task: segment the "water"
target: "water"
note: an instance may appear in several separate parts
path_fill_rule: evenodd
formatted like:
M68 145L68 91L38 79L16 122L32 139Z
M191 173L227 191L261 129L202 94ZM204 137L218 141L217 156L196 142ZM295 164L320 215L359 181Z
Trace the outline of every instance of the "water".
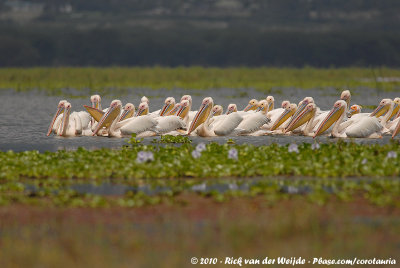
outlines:
M62 96L50 96L38 91L18 92L11 90L0 90L0 150L4 151L8 150L21 151L27 150L50 151L55 151L59 149L74 149L81 147L92 149L104 147L117 148L127 144L125 138L87 137L79 137L65 138L54 136L49 137L45 135L60 99L67 99L72 105L72 110L78 111L83 110L82 104L90 105L88 91L86 98L68 98L68 96L82 96L82 94L72 90L64 90ZM224 111L229 103L236 103L239 109L243 109L251 98L264 99L268 94L275 96L276 108L284 99L297 103L307 96L313 96L316 103L322 110L328 110L339 97L340 92L335 89L314 90L306 90L294 88L285 89L273 89L269 94L258 91L249 89L186 90L180 89L169 90L165 89L156 90L136 89L129 90L120 96L116 90L116 96L103 96L102 101L103 108L107 107L113 99L118 98L124 103L133 102L137 108L141 96L146 95L150 100L150 111L161 108L166 97L173 96L178 102L183 94L191 94L193 99L193 109L197 110L203 98L211 95L215 103L224 106ZM246 143L257 145L265 145L273 143L283 144L292 143L313 142L312 137L292 136L266 136L258 137L244 136L242 137L217 137L211 138L191 137L194 143L215 141L220 143L224 143L231 138L239 144ZM394 92L383 92L365 88L361 88L353 91L352 103L364 105L377 105L382 98L393 98L399 96ZM380 139L356 139L355 142L366 143L378 143L382 144L390 142L390 136ZM323 136L319 141L324 142L332 140ZM145 144L150 143L154 137L143 140ZM370 111L368 108L362 111Z

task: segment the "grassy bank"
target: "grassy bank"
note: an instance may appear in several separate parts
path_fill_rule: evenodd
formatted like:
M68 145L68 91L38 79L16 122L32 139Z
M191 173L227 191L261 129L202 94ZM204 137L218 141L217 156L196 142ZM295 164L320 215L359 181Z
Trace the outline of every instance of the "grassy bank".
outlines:
M64 88L89 89L95 92L106 92L111 89L142 88L149 88L154 89L165 88L169 89L176 88L201 89L218 88L252 88L267 91L273 88L295 87L304 89L333 87L340 89L346 88L351 89L362 87L376 88L382 90L392 90L399 89L400 85L399 80L381 79L385 78L400 78L400 70L385 68L374 69L368 68L331 68L327 69L309 68L212 68L195 67L167 68L162 67L144 68L124 68L120 67L102 68L75 68L62 67L58 68L0 68L0 88L10 88L18 90L41 89L51 93Z

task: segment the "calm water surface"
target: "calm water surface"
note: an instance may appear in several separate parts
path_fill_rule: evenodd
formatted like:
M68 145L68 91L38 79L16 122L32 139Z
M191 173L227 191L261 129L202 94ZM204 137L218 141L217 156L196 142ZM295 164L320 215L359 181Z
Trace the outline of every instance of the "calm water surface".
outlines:
M72 105L72 110L78 111L83 110L82 104L90 105L88 92L87 97L73 98L69 97L78 93L66 89L63 96L49 96L42 92L31 91L27 92L17 92L13 90L0 90L0 150L4 151L8 150L21 151L27 150L54 151L61 149L74 149L81 147L92 149L104 147L117 148L127 144L126 139L99 137L82 137L64 138L53 136L48 137L45 135L60 99L67 99ZM183 94L191 94L193 99L193 109L197 110L203 98L211 95L215 103L224 106L224 111L229 103L236 103L239 109L243 109L250 98L263 99L269 94L254 90L242 89L189 90L176 89L172 90L162 89L158 90L132 89L122 95L111 96L113 95L103 96L102 101L103 108L107 107L112 100L118 98L124 103L131 102L137 107L139 103L141 96L145 95L150 98L150 111L159 109L166 97L173 96L178 102ZM269 93L275 97L276 108L284 100L289 100L297 103L307 96L312 96L319 107L323 110L329 110L338 98L341 92L334 89L315 90L307 90L290 88L288 89L276 89ZM293 137L280 136L244 137L219 137L209 138L191 137L195 143L214 141L224 143L231 138L239 144L246 143L257 145L264 145L274 143L283 144L292 143L313 142L313 138L297 136ZM377 105L382 98L394 98L400 95L395 92L379 92L373 89L364 88L353 90L352 104L371 105ZM390 136L380 139L356 139L355 142L366 143L378 143L382 144L390 142ZM145 138L144 143L150 143L155 137ZM326 142L335 140L323 137L319 141ZM369 108L363 111L371 111Z

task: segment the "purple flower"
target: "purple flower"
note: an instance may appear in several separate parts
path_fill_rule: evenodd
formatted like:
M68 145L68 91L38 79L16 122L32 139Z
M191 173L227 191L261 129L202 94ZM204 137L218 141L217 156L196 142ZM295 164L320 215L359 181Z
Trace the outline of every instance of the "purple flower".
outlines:
M147 154L147 161L154 161L154 154L152 152L148 151Z
M199 143L196 147L196 151L201 152L205 150L206 150L206 145L203 143Z
M389 151L387 155L387 157L388 159L393 158L397 158L397 153L394 151Z
M298 146L298 145L293 143L289 145L288 150L289 153L296 152L294 153L299 153Z
M145 151L142 151L138 152L138 153L136 161L139 163L143 163L147 162L154 161L154 156L152 152L148 151L147 152Z
M364 158L361 162L361 164L365 165L366 163L367 165L367 161L368 162L366 158Z
M235 148L231 148L228 152L228 157L229 159L238 160L238 152Z
M314 143L311 145L311 149L313 150L317 150L321 148L320 147L319 143Z
M193 151L192 152L192 157L196 159L200 157L201 155L201 151L195 150Z

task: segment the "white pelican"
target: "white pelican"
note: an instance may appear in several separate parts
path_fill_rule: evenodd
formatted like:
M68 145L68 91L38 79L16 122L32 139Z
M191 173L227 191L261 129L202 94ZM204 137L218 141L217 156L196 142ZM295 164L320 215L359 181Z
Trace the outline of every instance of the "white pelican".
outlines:
M199 110L193 120L188 131L188 135L191 135L194 131L199 136L207 137L219 135L228 135L232 133L243 119L237 112L232 113L228 115L221 115L212 119L211 121L212 114L211 111L214 104L212 97L206 97L202 102Z
M339 100L334 104L333 108L319 126L317 130L314 135L314 138L319 135L320 135L326 130L334 123L331 133L332 137L341 137L364 138L380 138L383 127L379 122L378 118L372 116L368 116L359 118L356 122L352 123L340 131L340 125L343 121L347 111L347 104L344 100Z
M295 113L293 115L289 121L288 125L291 124L291 123L294 119L295 118L304 110L309 103L314 103L314 99L311 97L306 97L301 101L300 101L297 108Z
M270 123L263 126L262 129L269 130L271 129L272 125L271 123L276 121L280 116L285 109L285 108L289 107L290 103L289 101L283 101L281 107L282 108L273 109L274 105L274 99L272 96L268 96L266 100L263 100L259 102L259 107L256 111L264 111L265 108L268 112L267 111L267 116L270 120Z
M191 122L195 116L197 112L198 111L191 111L192 105L192 97L189 95L184 95L183 97L182 95L181 102L185 100L189 101L189 105L188 108L189 110L188 115L188 119L187 126L189 126L189 122Z
M167 97L164 103L164 105L159 114L159 116L164 116L170 111L174 108L175 104L175 99L172 97Z
M64 112L65 108L65 104L68 103L66 100L60 100L57 106L57 110L51 122L46 135L48 136L52 133L50 132L56 132L58 129L62 118L61 114Z
M63 114L61 123L57 132L57 135L66 137L68 136L89 135L92 133L89 127L90 120L91 118L89 114L85 112L75 112L71 113L71 105L68 101L65 105L65 109Z
M167 116L176 115L178 111L179 111L181 107L181 103L177 103L169 112L165 114Z
M95 135L99 129L103 126L105 121L112 120L111 126L108 130L108 136L120 137L136 133L138 137L143 136L152 136L167 133L180 128L184 127L183 121L177 116L162 116L154 118L153 116L149 115L144 115L127 119L122 121L119 121L122 115L118 112L121 108L121 102L118 100L114 100L111 104L109 110L102 118L99 123L99 125L94 132ZM142 108L147 109L147 103L142 103L144 104Z
M139 134L148 130L152 128L157 125L157 121L149 115L144 115L136 117L132 117L128 119L121 121L120 120L122 114L120 113L122 105L121 100L113 100L110 105L108 111L103 115L98 124L95 130L93 131L93 135L97 135L97 134L107 123L111 122L110 126L106 128L106 133L111 137L120 137L134 133ZM145 101L143 106L148 109L148 105Z
M284 110L281 114L274 122L274 123L270 129L272 131L277 131L274 133L279 133L283 131L283 129L287 126L288 122L285 125L284 123L294 114L297 109L297 105L294 103L292 103L286 108Z
M83 106L95 121L96 122L90 125L93 132L96 128L98 123L103 116L108 110L108 108L103 111L103 110L92 107L85 105ZM133 104L131 103L127 103L124 107L121 113L120 121L133 117L135 112L135 108ZM112 121L108 121L104 126L104 127L108 128L110 125Z
M389 119L390 120L394 120L399 117L400 113L400 98L396 97L393 101L394 105L392 113Z
M280 108L274 108L274 97L272 96L268 96L266 100L269 105L269 114L272 116L274 116L275 113L280 114L287 108L288 108L290 104L291 103L287 100L282 101L281 106Z
M396 107L396 103L390 99L383 99L380 103L378 107L372 112L370 116L376 116L380 121L380 122L384 128L382 131L383 134L388 134L393 133L400 118L397 118L391 121L388 120L392 117L393 117L393 111L394 111ZM382 114L383 116L379 118Z
M243 117L237 112L212 118L211 108L213 105L213 101L211 97L208 97L203 100L202 104L191 125L187 135L189 135L195 130L197 129L196 133L200 136L207 137L219 135L219 136L234 135L257 135L256 131L260 129L265 124L271 120L266 116L268 109L260 109L260 111L251 113ZM259 134L263 134L264 132Z
M362 107L362 106L355 104L353 105L352 105L347 113L347 117L350 118L354 115L360 115L362 114L369 115L369 113L361 113Z
M227 113L227 115L231 113L239 111L237 109L237 105L235 104L229 104L227 108L226 115Z
M255 99L251 99L253 100L250 100L248 104L244 109L243 111L246 112L254 110L255 111L258 107L258 101Z
M223 112L223 107L220 105L214 105L214 108L213 106L211 113L212 111L212 116L218 116L222 114Z
M119 121L122 121L129 118L133 117L133 116L135 112L135 106L131 103L126 103L124 107L121 114Z
M189 100L182 100L180 104L180 108L177 112L176 115L180 117L183 121L185 124L186 129L189 126L190 122L190 117L189 115L191 107L191 102L190 104Z
M309 103L303 110L302 112L295 117L293 119L287 126L284 130L283 132L286 133L290 131L293 131L305 124L307 125L301 130L302 134L306 136L312 136L313 126L315 115L316 115L317 107L314 103Z
M91 103L93 108L100 110L101 110L101 99L100 95L96 94L90 97ZM93 126L96 122L96 121L92 116L91 121L91 125Z
M140 101L140 103L146 102L149 106L150 103L149 102L149 99L145 96L143 96Z
M241 135L261 135L265 134L265 130L259 131L262 126L269 123L271 121L270 118L268 118L267 114L269 109L269 105L267 101L263 99L260 103L260 105L255 113L250 114L243 117L243 121L237 126L238 134Z
M140 103L140 104L138 108L138 112L137 110L135 117L146 115L150 114L149 113L149 106L147 102L144 102Z
M349 109L351 100L351 94L349 90L345 90L343 91L342 92L340 98L340 99L345 101L347 105L347 109Z

